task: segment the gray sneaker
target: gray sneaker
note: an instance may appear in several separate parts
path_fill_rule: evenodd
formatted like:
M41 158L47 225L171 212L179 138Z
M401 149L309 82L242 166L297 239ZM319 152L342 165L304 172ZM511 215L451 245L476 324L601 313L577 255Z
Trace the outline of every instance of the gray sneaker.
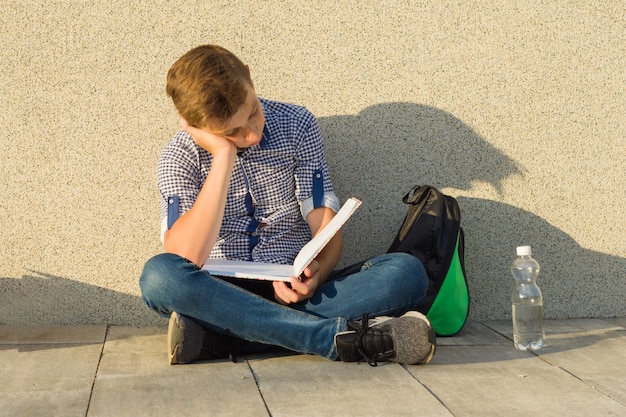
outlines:
M428 319L421 313L414 311L410 311L400 317L378 317L370 321L366 314L360 322L349 322L347 331L339 333L335 336L335 341L338 357L341 361L349 362L366 361L372 366L376 366L377 362L389 361L407 365L426 364L433 358L436 348L436 336Z
M234 361L234 356L242 353L245 346L249 343L241 339L225 334L218 333L204 327L189 317L173 312L170 317L168 328L167 344L168 348L168 357L170 365L179 364L186 364L195 361L229 358Z

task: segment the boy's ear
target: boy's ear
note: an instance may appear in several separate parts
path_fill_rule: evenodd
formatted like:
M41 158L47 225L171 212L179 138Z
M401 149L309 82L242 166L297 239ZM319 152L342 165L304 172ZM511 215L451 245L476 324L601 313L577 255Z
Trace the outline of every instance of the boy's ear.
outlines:
M249 65L245 64L245 66L247 70L249 75L250 75L250 70Z

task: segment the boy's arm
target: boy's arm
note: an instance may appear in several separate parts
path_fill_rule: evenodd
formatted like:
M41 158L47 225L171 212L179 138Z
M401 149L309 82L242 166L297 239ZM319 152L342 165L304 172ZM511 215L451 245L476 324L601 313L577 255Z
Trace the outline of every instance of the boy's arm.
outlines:
M343 237L339 229L335 235L318 255L315 260L319 263L320 280L318 285L322 285L333 270L338 262L342 253L343 247ZM320 207L313 210L308 214L306 219L313 237L329 223L336 214L332 209L325 207Z
M284 281L274 281L273 284L275 293L275 297L278 302L285 304L296 303L311 298L318 287L324 283L336 265L341 255L343 248L343 239L340 229L308 267L304 271L305 277L299 282L294 276L289 283L289 287ZM311 211L307 216L307 221L314 237L335 215L335 213L332 209L325 207L320 207Z
M176 254L189 260L201 268L209 256L217 239L221 226L229 184L236 158L237 150L233 143L205 131L191 127L181 119L183 129L190 134L197 144L213 154L213 159L210 171L192 207L174 223L164 236L164 245L167 252Z

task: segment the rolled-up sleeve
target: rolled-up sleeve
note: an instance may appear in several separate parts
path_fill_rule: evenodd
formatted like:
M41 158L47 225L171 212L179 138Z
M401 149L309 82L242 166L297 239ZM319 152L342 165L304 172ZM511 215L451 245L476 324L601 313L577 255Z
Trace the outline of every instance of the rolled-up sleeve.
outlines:
M299 202L302 216L306 219L307 215L315 208L322 206L331 208L336 213L339 209L339 201L334 192L325 156L322 134L316 119L308 110L302 109L305 113L297 127L299 140L296 153L296 168L295 172L296 186L296 197ZM321 197L321 201L314 201L314 196L316 194Z
M322 199L321 206L331 208L336 214L340 208L340 203L338 198L334 192L325 192ZM300 207L301 213L304 219L306 219L309 213L316 208L313 202L313 196L307 199L300 202Z

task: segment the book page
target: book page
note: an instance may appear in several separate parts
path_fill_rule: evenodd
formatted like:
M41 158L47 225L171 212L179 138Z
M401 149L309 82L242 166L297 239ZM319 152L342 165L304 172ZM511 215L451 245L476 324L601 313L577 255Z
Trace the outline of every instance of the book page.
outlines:
M264 280L273 280L288 281L293 272L293 265L288 265L235 260L209 259L204 264L203 269L208 271L211 275L241 278L246 278Z
M361 201L355 198L349 198L339 211L327 225L310 241L302 248L294 260L293 271L294 277L299 277L303 271L326 245L354 212L361 204Z

